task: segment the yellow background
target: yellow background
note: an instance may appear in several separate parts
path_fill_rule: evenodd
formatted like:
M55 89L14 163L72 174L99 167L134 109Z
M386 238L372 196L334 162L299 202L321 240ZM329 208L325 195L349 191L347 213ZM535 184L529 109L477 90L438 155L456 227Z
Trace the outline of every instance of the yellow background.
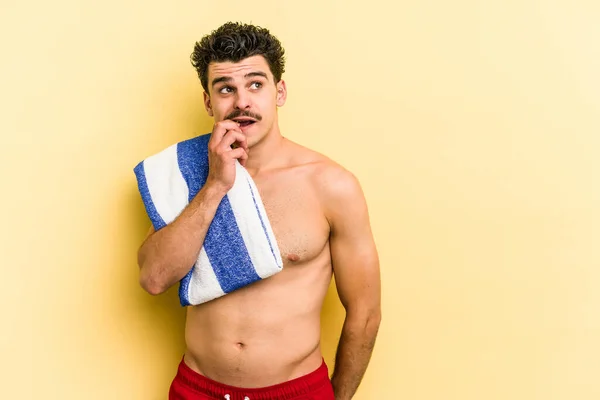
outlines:
M288 104L280 110L283 134L339 161L358 176L366 192L381 258L383 287L383 322L372 362L356 399L465 400L584 400L600 398L600 159L600 7L597 1L558 0L292 1L215 2L193 1L3 1L0 6L0 112L2 191L1 383L1 399L164 399L183 349L184 310L178 306L176 289L154 299L139 288L135 253L149 225L138 194L132 168L143 158L175 142L209 131L211 124L203 108L200 84L188 60L195 40L230 19L268 26L282 41L287 51ZM330 367L344 315L332 289L323 310L323 342Z

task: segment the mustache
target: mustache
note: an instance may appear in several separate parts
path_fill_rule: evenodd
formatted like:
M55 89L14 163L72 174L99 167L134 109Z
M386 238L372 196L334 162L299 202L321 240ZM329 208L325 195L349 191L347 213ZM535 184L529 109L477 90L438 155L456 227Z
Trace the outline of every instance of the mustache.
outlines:
M231 113L224 118L228 120L240 117L249 117L254 119L258 121L262 121L262 117L260 115L253 113L249 111L236 110Z

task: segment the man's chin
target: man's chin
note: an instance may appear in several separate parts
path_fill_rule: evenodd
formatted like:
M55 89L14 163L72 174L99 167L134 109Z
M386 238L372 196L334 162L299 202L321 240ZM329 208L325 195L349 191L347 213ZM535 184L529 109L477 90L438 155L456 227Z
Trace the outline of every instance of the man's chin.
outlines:
M247 143L249 148L255 146L265 140L268 135L266 133L256 131L258 132L251 132L243 133L246 135Z

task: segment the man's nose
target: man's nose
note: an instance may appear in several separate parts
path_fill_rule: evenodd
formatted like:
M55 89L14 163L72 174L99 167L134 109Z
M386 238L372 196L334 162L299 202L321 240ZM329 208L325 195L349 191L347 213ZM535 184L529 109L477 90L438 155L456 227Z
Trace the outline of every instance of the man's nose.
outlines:
M250 107L250 96L244 91L238 91L236 95L235 107L239 109L246 109Z

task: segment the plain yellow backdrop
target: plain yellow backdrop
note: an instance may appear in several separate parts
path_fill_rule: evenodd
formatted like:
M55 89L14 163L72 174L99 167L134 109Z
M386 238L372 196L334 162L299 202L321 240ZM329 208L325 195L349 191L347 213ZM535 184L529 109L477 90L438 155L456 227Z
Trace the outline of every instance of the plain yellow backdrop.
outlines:
M287 52L288 103L280 110L282 133L333 158L356 174L365 189L381 260L383 287L383 321L372 361L356 399L459 400L588 400L600 398L600 137L600 7L596 1L561 0L287 1L116 1L35 1L0 3L0 112L2 191L0 375L0 399L92 399L164 400L183 349L184 308L179 307L175 289L160 297L149 297L137 284L136 251L150 225L137 192L133 168L141 159L179 140L208 132L212 125L203 108L201 87L188 59L195 41L227 20L251 22L270 28L282 41ZM330 290L323 313L323 343L330 368L344 314L334 291Z

